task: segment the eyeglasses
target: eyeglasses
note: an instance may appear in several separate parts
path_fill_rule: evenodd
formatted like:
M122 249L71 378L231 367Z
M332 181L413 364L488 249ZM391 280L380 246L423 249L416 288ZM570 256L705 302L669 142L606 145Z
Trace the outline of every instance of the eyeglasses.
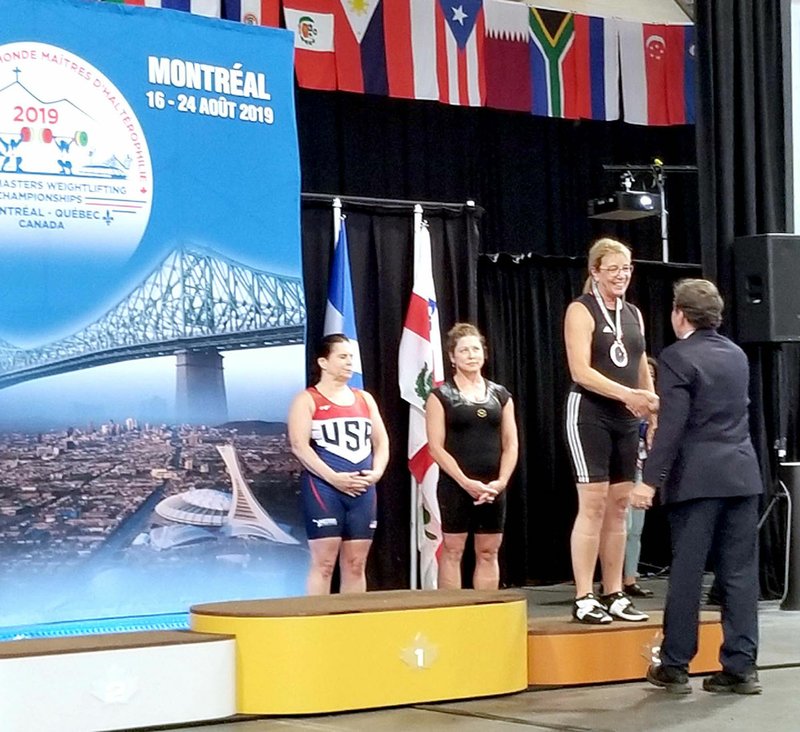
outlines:
M634 265L633 264L620 266L615 265L607 267L598 267L599 270L609 273L612 277L622 273L626 275L630 275L634 269Z

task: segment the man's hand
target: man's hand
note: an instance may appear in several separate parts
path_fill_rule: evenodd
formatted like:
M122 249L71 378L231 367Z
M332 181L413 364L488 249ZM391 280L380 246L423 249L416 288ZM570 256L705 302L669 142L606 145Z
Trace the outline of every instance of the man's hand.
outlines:
M635 485L630 495L630 504L633 508L646 509L652 507L652 503L656 492L655 488L643 483Z

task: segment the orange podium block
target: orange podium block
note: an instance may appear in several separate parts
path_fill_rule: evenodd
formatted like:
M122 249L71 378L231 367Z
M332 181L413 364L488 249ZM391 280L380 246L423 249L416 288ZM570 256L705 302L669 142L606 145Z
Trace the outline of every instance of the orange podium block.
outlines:
M663 619L663 612L651 612L649 621L636 623L616 621L605 626L580 624L567 617L535 619L529 620L528 641L528 680L530 685L552 685L559 686L604 683L644 679L649 662L646 651L654 645L658 645ZM700 619L698 652L689 669L690 673L711 673L719 670L718 651L723 638L719 613L703 612Z

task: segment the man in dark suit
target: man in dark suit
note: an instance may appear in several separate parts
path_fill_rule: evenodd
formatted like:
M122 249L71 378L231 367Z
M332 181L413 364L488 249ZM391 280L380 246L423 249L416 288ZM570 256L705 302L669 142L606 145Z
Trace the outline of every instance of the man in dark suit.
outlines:
M715 285L705 279L682 280L675 287L671 321L678 341L664 350L659 360L660 420L644 470L643 483L632 492L632 506L648 508L657 489L668 514L671 535L672 561L664 618L664 636L659 664L648 668L647 681L674 693L690 693L687 669L697 650L702 580L707 558L711 555L721 593L723 640L720 655L722 671L704 680L705 691L760 694L756 664L758 639L757 608L758 595L757 530L759 496L763 489L759 468L748 427L748 394L749 370L746 356L738 346L717 332L724 304Z

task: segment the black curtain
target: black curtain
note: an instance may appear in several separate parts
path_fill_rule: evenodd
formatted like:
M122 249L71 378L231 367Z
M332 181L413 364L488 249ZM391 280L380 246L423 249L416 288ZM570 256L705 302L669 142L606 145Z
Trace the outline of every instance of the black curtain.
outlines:
M570 576L568 542L565 541L575 514L574 490L561 434L561 406L567 387L561 323L567 303L579 290L588 242L607 233L631 243L637 260L661 259L660 220L655 217L632 222L589 220L586 215L586 201L617 189L618 173L603 173L602 164L649 163L657 156L668 165L695 163L694 130L687 126L666 128L553 119L487 109L471 109L354 94L297 91L298 125L304 191L425 201L474 201L486 211L479 221L480 237L472 230L466 245L453 234L446 245L433 238L437 288L444 330L457 319L477 320L486 332L490 355L487 372L514 392L524 452L510 495L509 525L502 553L503 582L507 584L561 580ZM407 585L409 493L405 465L407 414L396 387L397 345L411 283L411 211L345 205L367 388L374 392L390 427L393 456L382 493L380 527L369 570L370 588L393 588ZM302 210L305 286L308 300L308 340L310 345L321 333L332 240L330 204L305 203ZM672 261L700 263L696 177L675 173L667 178ZM669 334L670 284L680 269L638 265L633 291L650 322L650 343L660 347ZM667 540L657 529L657 518L647 521L643 558L660 566ZM483 257L476 267L477 253L533 253L516 265L502 254L497 263ZM640 177L637 186L649 186L648 176ZM477 226L479 216L468 216L471 226Z
M401 399L398 384L398 349L413 282L413 205L408 203L362 202L344 199L355 307L366 389L375 396L390 435L391 459L379 489L378 526L368 565L369 589L393 589L409 587L410 527L410 479L407 467L408 405ZM481 208L459 205L424 206L424 217L429 226L442 329L446 331L457 320L477 320L476 276ZM333 250L333 222L332 197L305 196L302 209L303 268L307 310L308 376L310 384L314 345L322 338L330 258Z
M562 581L571 577L569 538L578 503L563 431L563 407L570 382L563 339L563 317L569 303L581 292L586 274L586 259L532 255L518 256L481 256L478 273L481 292L480 321L490 340L489 365L492 376L512 390L518 414L521 450L519 465L509 493L509 508L504 547L504 580L511 584ZM645 318L649 352L657 353L674 339L669 322L673 282L683 277L699 276L699 266L638 262L629 294L630 300L640 306ZM657 508L647 518L641 561L659 567L669 564L669 546L664 519Z
M790 3L786 0L732 0L726 3L698 0L696 7L698 77L698 109L697 140L700 195L702 258L704 275L716 280L728 305L727 328L735 337L733 255L735 237L771 232L787 232L789 223L787 175L786 117L789 101L787 68L786 39L790 25ZM751 426L767 489L765 508L776 491L777 439L782 432L796 438L787 442L787 458L797 460L798 365L800 348L794 345L766 344L745 347L751 364ZM785 532L782 510L771 513L761 531L761 592L766 596L777 596L783 588Z
M649 164L656 157L671 165L692 165L695 161L694 132L691 126L655 128L614 122L570 121L488 109L476 109L355 94L298 90L297 105L303 190L359 196L440 201L474 201L486 210L481 251L582 256L593 238L611 232L633 243L638 258L661 259L660 224L657 216L628 224L586 219L587 201L618 189L619 173L603 172L603 164ZM670 213L671 261L700 262L696 178L695 174L669 174L666 182ZM639 175L636 187L652 186L651 175Z

